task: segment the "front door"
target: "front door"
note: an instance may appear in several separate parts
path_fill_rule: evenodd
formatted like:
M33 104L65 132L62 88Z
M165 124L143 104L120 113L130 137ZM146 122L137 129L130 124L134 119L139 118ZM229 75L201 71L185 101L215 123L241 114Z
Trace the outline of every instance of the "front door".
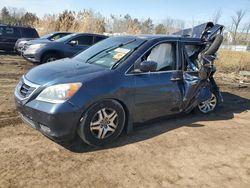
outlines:
M175 75L181 71L176 70L176 43L162 43L157 45L143 55L141 59L136 62L134 67L137 67L141 61L153 61L157 62L157 71L153 72L131 73L130 76L133 76L134 80L135 87L134 92L134 118L139 121L143 121L167 115L173 114L179 112L179 108L182 100L181 89L181 80L176 79Z
M138 75L135 78L135 84L138 86L135 91L135 111L138 116L142 121L167 115L178 113L180 105L181 99L180 87L179 86L178 81L172 80L173 75L173 71L168 71L170 72L153 73Z

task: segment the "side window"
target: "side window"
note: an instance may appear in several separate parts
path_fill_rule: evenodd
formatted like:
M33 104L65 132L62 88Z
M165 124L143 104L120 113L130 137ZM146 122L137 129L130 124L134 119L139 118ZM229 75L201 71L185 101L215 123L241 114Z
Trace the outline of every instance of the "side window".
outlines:
M58 33L59 34L56 34L52 37L49 39L52 41L56 40L62 37L62 34Z
M67 33L61 33L59 38L58 39L68 35Z
M162 71L175 70L176 60L176 48L174 43L162 43L154 47L143 55L139 60L137 60L134 66L134 69L139 69L140 63L144 61L153 61L157 62L157 71Z
M29 38L38 37L38 35L36 31L36 30L29 28L21 28L22 36L22 37L26 38L25 37Z
M6 35L14 35L14 28L10 27L7 27L6 30Z
M72 41L76 41L76 44L79 45L92 45L93 43L93 36L79 36L81 37L77 37L71 40L70 43Z
M8 37L20 37L20 35L19 28L11 27L6 27L5 30L5 35Z
M100 41L106 39L104 37L96 36L95 39L95 43L99 42Z
M184 44L184 70L187 71L194 71L198 70L197 66L198 68L197 62L198 56L200 52L202 49L201 45L191 44Z
M37 38L39 38L39 36L36 30L35 29L31 29L32 37Z

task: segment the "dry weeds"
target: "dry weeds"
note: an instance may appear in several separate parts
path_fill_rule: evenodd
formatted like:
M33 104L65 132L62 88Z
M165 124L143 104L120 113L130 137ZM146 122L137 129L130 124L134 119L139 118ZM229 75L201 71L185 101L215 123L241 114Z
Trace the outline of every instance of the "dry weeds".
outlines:
M228 51L230 50L220 50L218 54L218 60L216 60L216 65L219 70L219 71L226 72L238 72L244 70L250 70L250 52Z

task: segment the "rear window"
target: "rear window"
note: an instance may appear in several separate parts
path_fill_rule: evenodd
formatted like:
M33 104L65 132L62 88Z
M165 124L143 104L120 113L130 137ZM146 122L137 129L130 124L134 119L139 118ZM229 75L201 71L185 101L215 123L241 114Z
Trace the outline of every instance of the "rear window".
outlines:
M39 37L37 31L35 29L29 28L22 28L21 30L22 34L22 37L27 38L35 38Z

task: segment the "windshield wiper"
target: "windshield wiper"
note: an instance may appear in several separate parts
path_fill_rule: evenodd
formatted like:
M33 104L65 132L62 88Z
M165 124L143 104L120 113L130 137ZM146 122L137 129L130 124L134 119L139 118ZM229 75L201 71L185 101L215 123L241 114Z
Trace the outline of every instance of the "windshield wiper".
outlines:
M102 53L103 52L107 52L112 51L112 50L123 46L133 42L137 40L135 39L132 40L125 43L120 43L120 44L109 47L102 50L96 54L95 54L86 60L85 63L88 63L89 61L90 60L96 56Z

